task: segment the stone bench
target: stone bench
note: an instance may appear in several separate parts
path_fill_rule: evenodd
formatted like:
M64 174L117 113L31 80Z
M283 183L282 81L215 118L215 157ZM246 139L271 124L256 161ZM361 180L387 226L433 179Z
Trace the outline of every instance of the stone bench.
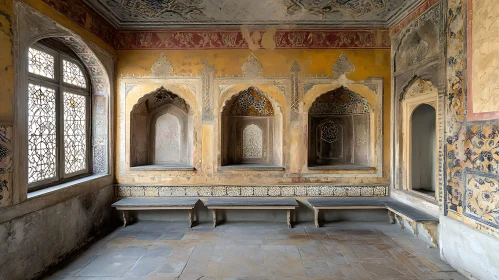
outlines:
M199 198L185 197L170 197L166 198L150 197L129 197L120 200L112 204L112 208L113 207L123 212L124 225L122 226L126 227L129 221L129 211L138 210L188 210L189 226L192 227L193 219L193 210L196 204L199 200Z
M292 228L291 221L291 210L295 209L299 206L296 200L292 198L211 198L206 200L204 204L207 208L213 210L213 227L215 228L217 224L217 210L228 209L240 209L275 210L287 210L287 223L289 228Z
M319 211L322 209L387 209L388 213L389 223L394 223L397 218L402 229L404 228L404 224L401 218L407 219L417 237L418 233L418 229L417 225L420 224L427 232L433 244L437 247L437 240L436 235L437 227L439 222L438 218L424 212L402 203L386 197L382 198L312 198L307 200L314 210L314 221L317 228L320 226L319 221Z
M378 198L311 198L307 201L312 207L314 211L314 222L316 227L319 228L320 227L319 220L319 210L344 209L384 209L387 207L383 204L383 200Z
M395 219L398 219L400 225L403 230L404 224L401 218L406 219L412 228L415 235L417 236L419 232L417 225L421 225L426 231L432 242L436 246L438 246L437 231L439 220L438 218L424 212L402 203L394 200L387 200L383 202L388 210L389 219L389 223L395 223Z

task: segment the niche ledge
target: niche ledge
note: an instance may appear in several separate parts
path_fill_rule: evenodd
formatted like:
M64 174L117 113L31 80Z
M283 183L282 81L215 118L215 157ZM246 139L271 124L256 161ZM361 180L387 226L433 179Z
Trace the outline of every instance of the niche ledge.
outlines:
M253 171L284 171L284 168L279 166L272 165L254 164L237 164L233 165L230 165L222 166L218 169L222 170L230 170Z
M130 167L130 171L195 171L196 169L192 166L185 165L171 164L164 164L160 165L148 165L140 166Z
M359 165L351 164L347 164L343 165L330 165L318 166L320 165L313 166L309 166L308 169L311 170L340 170L359 171L374 171L375 167Z

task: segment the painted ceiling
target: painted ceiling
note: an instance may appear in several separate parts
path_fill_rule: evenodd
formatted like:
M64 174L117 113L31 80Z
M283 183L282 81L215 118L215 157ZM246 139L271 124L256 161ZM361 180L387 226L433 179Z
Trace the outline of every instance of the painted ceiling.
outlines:
M125 29L161 28L187 26L197 27L243 25L272 26L270 25L316 27L388 27L393 23L415 7L422 0L84 0L91 6L114 24L118 28Z

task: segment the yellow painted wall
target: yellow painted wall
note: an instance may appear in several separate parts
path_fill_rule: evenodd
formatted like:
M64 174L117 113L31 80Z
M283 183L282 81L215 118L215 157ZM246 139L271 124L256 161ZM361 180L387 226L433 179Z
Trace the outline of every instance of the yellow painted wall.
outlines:
M13 114L14 94L14 76L13 51L12 52L13 44L13 31L12 27L13 17L13 0L2 0L0 3L0 102L0 122L12 123L14 118Z
M253 53L263 65L263 76L290 76L290 70L292 63L296 60L302 69L299 75L300 79L310 76L333 75L332 65L343 52L355 66L355 71L345 75L349 80L356 81L364 80L369 77L382 77L384 81L384 94L383 107L384 128L383 133L384 137L383 178L366 178L361 175L355 178L322 178L318 176L314 178L301 178L299 173L292 173L288 170L283 173L275 172L233 172L229 174L217 173L216 166L210 166L211 170L199 170L195 173L156 171L152 172L144 171L139 174L117 174L117 182L125 184L187 185L192 184L277 184L300 183L318 183L325 182L339 184L385 183L389 181L390 105L390 78L390 50L355 50L351 49L317 50L308 50L289 49L285 50L254 50ZM162 51L174 67L174 75L180 76L201 75L201 70L204 66L203 61L207 61L215 66L217 71L215 76L223 76L242 75L241 67L251 53L251 50L224 50L121 50L117 51L118 58L117 71L117 92L120 92L119 77L136 75L148 77L151 73L151 65L158 60ZM213 138L212 134L218 133L218 128L211 125L205 125L197 131L203 131L203 166L210 165L218 153L211 148L217 146L210 142ZM296 137L307 137L295 129L290 129L290 133ZM116 140L116 146L118 154L120 142L125 141L118 132ZM116 98L116 112L120 112L119 98ZM120 131L119 115L116 119L116 130ZM119 163L116 159L116 168L119 169ZM297 153L291 153L292 159ZM280 104L285 109L287 104ZM296 138L289 142L299 141ZM150 92L143 92L144 95Z

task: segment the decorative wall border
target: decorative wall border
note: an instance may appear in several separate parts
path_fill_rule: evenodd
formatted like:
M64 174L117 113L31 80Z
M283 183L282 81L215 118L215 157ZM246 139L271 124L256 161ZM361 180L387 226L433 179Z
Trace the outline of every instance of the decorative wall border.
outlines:
M268 196L275 197L291 197L295 196L306 197L381 197L388 196L389 185L348 186L333 186L329 185L311 186L300 185L294 186L283 185L277 186L139 186L115 185L115 197L150 197L189 196L212 197L264 197Z
M8 206L12 204L12 185L13 157L13 152L12 148L13 140L13 128L12 124L2 123L0 121L0 207Z
M188 30L181 29L177 30L155 31L119 31L118 40L115 47L119 50L161 50L166 49L170 50L209 49L249 49L250 44L259 48L264 48L260 39L257 41L248 43L240 29L228 29L224 30L212 29L206 29ZM294 30L277 30L273 38L275 42L275 49L389 49L391 45L389 31L388 29L365 29L361 30L351 29L298 29ZM251 33L265 33L265 30L255 30Z
M496 195L499 190L499 185L496 184L499 182L499 177L490 173L473 171L467 167L464 172L465 186L464 190L463 201L463 215L471 219L493 228L496 230L499 230L499 225L486 220L483 216L478 218L477 216L469 212L472 211L478 211L478 209L473 209L474 207L470 201L476 195L475 192L479 192L478 197L476 197L476 206L480 207L479 203L494 202L494 195ZM484 185L488 183L496 183L495 190L483 190L469 185L472 180L476 181L480 184ZM497 216L499 213L497 212L499 205L496 205L496 208L490 208L490 212L488 214L492 216L495 212ZM489 209L489 208L487 207L491 205L485 205L484 208Z

